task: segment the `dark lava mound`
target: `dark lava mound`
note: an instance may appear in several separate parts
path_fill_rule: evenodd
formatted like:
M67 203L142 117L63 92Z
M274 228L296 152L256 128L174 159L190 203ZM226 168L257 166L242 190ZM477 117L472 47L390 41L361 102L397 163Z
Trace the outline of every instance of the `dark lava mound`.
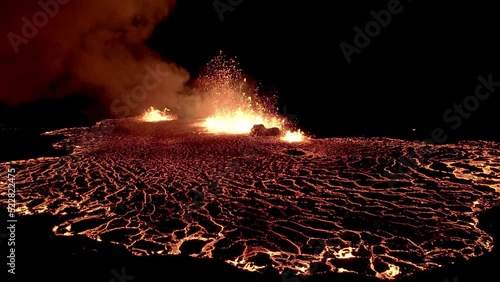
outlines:
M281 132L279 128L275 127L270 128L266 128L263 124L257 124L253 126L251 130L250 135L255 136L277 136L281 135Z

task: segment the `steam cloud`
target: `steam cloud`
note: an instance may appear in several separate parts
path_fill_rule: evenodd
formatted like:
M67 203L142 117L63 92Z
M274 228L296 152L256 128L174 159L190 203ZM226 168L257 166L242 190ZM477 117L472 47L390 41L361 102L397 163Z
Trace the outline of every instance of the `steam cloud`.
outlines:
M173 63L167 63L145 45L156 25L167 17L174 8L175 0L33 0L0 1L0 12L3 23L0 27L0 34L4 36L0 44L1 71L0 80L0 102L12 105L34 101L42 97L59 98L74 94L85 94L97 100L102 110L112 113L111 104L115 101L115 108L125 105L125 99L136 86L143 85L147 69L161 69L163 74L161 83L149 88L143 101L126 106L130 113L152 105L178 107L187 103L179 94L183 92L185 83L189 80L189 73ZM25 27L27 20L36 28ZM40 11L48 15L46 22ZM154 79L149 82L153 85Z

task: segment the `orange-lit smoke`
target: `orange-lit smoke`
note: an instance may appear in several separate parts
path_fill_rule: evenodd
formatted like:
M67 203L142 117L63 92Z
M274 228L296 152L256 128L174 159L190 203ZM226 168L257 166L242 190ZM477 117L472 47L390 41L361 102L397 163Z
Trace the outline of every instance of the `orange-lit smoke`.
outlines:
M87 95L100 102L96 111L109 112L111 102L125 95L129 95L134 87L142 84L148 68L156 69L159 64L163 71L172 74L148 93L142 109L146 106L153 105L164 107L176 103L178 93L183 91L184 84L189 78L188 72L172 63L167 63L144 43L151 35L154 28L160 21L164 20L174 7L176 1L172 0L71 0L59 1L68 3L64 5L55 0L42 2L53 2L58 6L45 25L36 27L36 33L24 43L19 44L17 55L6 35L10 33L23 37L24 16L31 23L36 13L44 12L37 0L18 0L14 1L0 1L0 14L2 18L0 33L4 35L4 40L0 40L0 55L2 59L0 81L0 102L12 105L34 101L40 98L59 98L75 94ZM137 106L135 111L141 111L141 107Z

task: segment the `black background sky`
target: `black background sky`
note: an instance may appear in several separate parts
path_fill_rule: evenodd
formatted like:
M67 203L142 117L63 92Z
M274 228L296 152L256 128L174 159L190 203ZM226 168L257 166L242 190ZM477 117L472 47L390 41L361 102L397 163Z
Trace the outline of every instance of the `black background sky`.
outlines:
M229 56L236 56L243 70L265 86L276 89L279 95L279 107L287 106L288 113L297 114L301 127L319 136L357 136L364 135L395 136L410 133L413 127L423 137L429 137L433 128L440 127L449 135L464 138L498 138L500 88L488 98L455 130L450 127L453 123L443 121L443 113L456 103L461 104L466 97L474 94L479 75L486 77L491 73L494 81L500 81L498 17L494 4L473 2L401 1L402 12L392 16L390 23L358 53L351 56L352 62L348 64L339 46L342 41L354 46L354 27L364 28L373 18L369 11L385 9L390 1L317 1L313 2L244 0L231 11L225 11L222 22L212 1L179 0L175 10L166 21L157 26L148 46L158 51L167 59L184 67L194 76L219 49ZM76 120L78 103L69 105L67 101L51 104L52 112L37 104L31 104L29 110L43 114L38 120L56 121L63 115L68 124ZM6 107L2 119L7 123L27 107L15 112Z

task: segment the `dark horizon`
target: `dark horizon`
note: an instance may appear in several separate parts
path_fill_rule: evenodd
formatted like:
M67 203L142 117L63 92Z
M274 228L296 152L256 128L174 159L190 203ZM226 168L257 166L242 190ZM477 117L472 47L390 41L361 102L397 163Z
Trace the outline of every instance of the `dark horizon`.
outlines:
M418 1L376 1L365 3L343 1L324 7L320 4L293 5L285 1L233 1L238 4L230 9L222 1L178 1L175 10L155 28L146 44L168 61L187 69L192 80L211 58L221 52L236 59L245 73L278 95L278 108L296 117L300 128L318 137L370 136L416 138L430 138L436 129L448 137L447 142L468 139L500 140L497 124L499 114L495 107L499 105L498 90L474 106L471 96L475 96L475 88L481 84L479 77L500 82L500 73L497 68L499 43L495 40L494 9L483 4L460 3L427 5ZM55 99L43 98L16 106L0 103L2 127L49 128L90 125L104 118L115 118L108 107L100 105L85 92L76 92L72 95ZM354 40L358 28L363 31L368 23L376 19L377 14L380 28L363 48L358 48ZM382 10L388 10L388 4L393 10L389 20ZM471 106L461 106L467 98ZM229 9L223 12L215 10L215 2L219 9ZM149 104L145 103L139 106L146 109ZM456 105L463 108L461 114Z

